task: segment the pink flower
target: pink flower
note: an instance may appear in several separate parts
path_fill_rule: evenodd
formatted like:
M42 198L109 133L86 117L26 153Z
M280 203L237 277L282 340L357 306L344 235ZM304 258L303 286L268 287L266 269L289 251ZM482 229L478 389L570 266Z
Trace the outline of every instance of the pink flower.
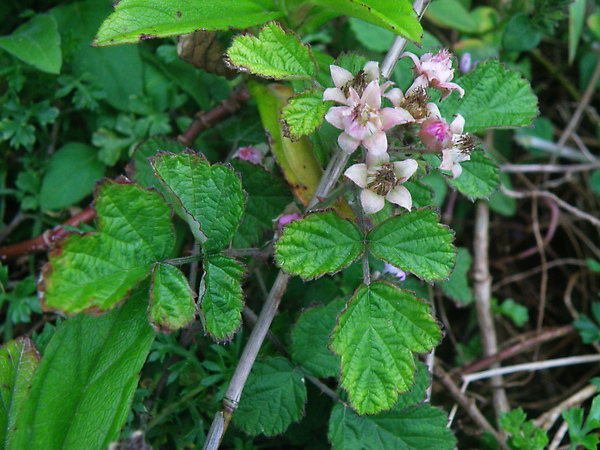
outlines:
M413 84L414 87L418 86L429 87L439 89L442 93L441 100L447 97L453 90L457 90L462 98L465 90L455 83L449 82L453 79L454 70L452 67L452 55L446 48L435 54L429 53L422 55L420 59L414 54L406 51L402 56L407 56L411 58L415 64L414 71L416 78Z
M335 65L330 65L330 71L335 87L326 89L324 93L324 101L332 100L344 104L348 104L348 96L349 88L352 87L361 95L368 84L375 80L379 81L379 68L377 62L372 61L367 63L363 69L355 77L347 70Z
M283 228L286 224L296 220L300 220L302 218L300 214L298 213L293 213L289 214L284 214L279 217L277 223L277 229L280 236L283 232Z
M463 134L463 130L465 122L464 118L458 113L450 126L450 129L453 133L451 146L442 150L442 162L438 169L450 171L453 179L457 178L462 172L461 162L468 161L471 153L475 148L476 144L474 139L468 134Z
M338 138L338 142L341 148L348 153L354 152L361 143L369 152L375 155L382 155L386 153L388 144L385 130L402 123L408 123L412 117L404 110L400 111L394 108L381 108L381 90L377 80L373 80L369 83L360 97L353 87L348 88L347 106L331 107L324 118L337 128L343 130Z
M438 116L432 116L421 123L420 130L418 134L421 141L427 150L433 152L438 152L447 147L452 143L453 134L445 119Z
M399 281L403 281L407 278L407 273L400 269L386 262L384 265L383 274L388 273L396 277Z
M251 146L241 147L237 150L236 155L239 159L250 162L254 164L260 165L263 159L263 155L262 151L258 148Z
M386 200L410 210L412 203L411 193L401 184L408 180L417 170L418 164L415 160L409 159L399 162L389 163L389 158L387 154L372 156L371 154L367 155L367 164L356 164L348 168L344 175L363 189L361 193L361 200L364 211L368 214L374 214L383 208Z

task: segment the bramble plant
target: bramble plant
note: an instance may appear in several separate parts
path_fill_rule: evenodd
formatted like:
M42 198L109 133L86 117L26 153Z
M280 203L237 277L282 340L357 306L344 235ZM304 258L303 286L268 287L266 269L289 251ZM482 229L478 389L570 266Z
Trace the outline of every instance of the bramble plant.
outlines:
M400 45L421 40L422 27L408 0L279 2L246 0L224 1L121 0L97 32L93 44L99 47L188 34L200 29L211 31L242 29L225 52L228 69L242 73L232 83L252 95L268 137L269 151L259 145L240 146L230 163L215 162L199 144L184 145L154 136L138 147L127 176L101 180L94 190L95 230L73 232L55 246L41 272L38 289L44 310L71 317L60 324L41 357L28 337L9 342L3 349L3 395L13 395L4 416L7 448L104 447L118 439L132 405L144 411L145 406L134 398L144 361L165 363L171 333L192 329L197 320L215 344L202 349L206 359L197 365L183 353L170 373L190 377L189 397L203 393L224 407L194 441L216 449L230 422L249 435L277 436L302 419L313 385L334 400L326 406L329 439L334 448L362 448L370 438L369 448L454 448L457 440L446 426L447 414L430 404L426 392L432 382L427 367L417 356L432 352L444 335L429 303L418 296L403 278L441 284L450 278L458 259L453 230L441 222L427 174L434 173L470 200L489 198L499 187L499 170L475 135L491 128L512 128L530 125L537 114L537 100L527 80L495 59L485 60L458 78L453 55L446 49L426 49L419 55L402 51L389 54L384 67L356 53L342 53L336 58L301 40L335 15L348 15L397 34ZM165 111L182 103L172 97L160 109L146 105L98 128L95 138L105 164L111 166L143 136L172 130ZM269 329L292 278L325 280L341 271L349 281L331 297L314 295L272 334ZM280 271L264 281L273 283L257 320L245 307L247 273L263 259ZM411 68L402 75L408 86L402 90L390 78L398 57L410 61ZM248 339L240 335L243 320L256 323ZM281 355L270 349L257 358L266 335ZM184 255L182 241L192 235L194 252ZM224 343L244 348L240 357ZM193 268L189 277L180 267L188 263Z

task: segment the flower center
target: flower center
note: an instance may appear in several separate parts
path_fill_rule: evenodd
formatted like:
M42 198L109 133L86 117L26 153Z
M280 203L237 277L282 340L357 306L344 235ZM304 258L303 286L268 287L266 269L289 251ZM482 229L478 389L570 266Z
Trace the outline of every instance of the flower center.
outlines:
M430 99L425 88L420 86L412 90L411 90L405 98L400 106L407 111L417 120L423 119L427 118L428 114L427 108L427 104Z
M375 172L367 175L367 188L380 196L386 196L399 182L394 171L394 164L388 163L381 166L381 168Z
M469 155L476 148L477 142L473 137L468 134L463 134L458 137L455 142L454 147L462 153Z

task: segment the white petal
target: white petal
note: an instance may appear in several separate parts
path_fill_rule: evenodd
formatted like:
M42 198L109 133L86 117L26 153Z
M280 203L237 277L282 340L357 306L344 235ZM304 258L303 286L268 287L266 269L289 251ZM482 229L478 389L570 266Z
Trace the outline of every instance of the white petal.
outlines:
M378 62L374 61L370 61L365 65L363 70L365 73L367 81L370 82L374 80L378 80L379 78L379 67Z
M462 168L460 164L456 163L452 166L451 171L453 180L454 179L458 178L461 174L462 172Z
M380 168L384 164L389 163L389 155L387 152L382 154L374 154L371 152L367 152L366 163L369 168Z
M406 56L410 57L415 65L415 69L419 71L420 71L421 64L421 60L414 54L410 52L404 52L401 56L401 58Z
M337 88L342 88L350 81L354 78L352 74L347 70L335 65L330 65L330 70L333 82Z
M379 211L384 207L385 203L384 197L380 196L370 190L364 189L361 194L361 200L364 211L368 214L373 214Z
M458 114L457 113L453 121L450 125L450 129L453 133L454 134L462 134L463 132L464 127L465 123L465 120L462 115Z
M383 108L379 113L379 117L381 121L382 126L382 130L386 130L400 124L402 124L415 121L410 113L402 108Z
M410 192L403 186L397 186L387 194L385 198L389 201L405 208L410 211L412 204L412 200Z
M383 131L379 131L365 137L362 142L364 146L367 150L375 155L381 155L387 153L387 139L386 135Z
M393 163L394 167L394 172L398 180L399 179L407 179L411 177L415 173L418 168L418 164L416 160L410 159Z
M435 117L439 118L443 120L437 104L433 103L429 102L431 103L427 103L426 107L428 112L428 117L430 118Z
M393 88L387 93L383 94L383 97L385 97L389 99L393 105L393 106L397 107L401 104L404 99L404 94L403 94L401 89L397 88ZM385 83L383 86L382 84L382 91L386 90L384 88Z
M349 167L344 173L344 175L360 187L364 189L368 186L366 181L367 175L367 164L356 164Z
M324 101L331 101L329 100L335 101L339 103L346 104L348 100L346 96L344 94L341 89L337 88L329 88L324 91L323 100Z
M446 150L442 150L442 161L439 167L439 169L449 171L451 171L454 164L453 156L452 154L452 150L450 149L444 149Z
M358 147L360 141L353 138L345 132L342 132L338 137L338 144L346 153L350 154L354 152Z

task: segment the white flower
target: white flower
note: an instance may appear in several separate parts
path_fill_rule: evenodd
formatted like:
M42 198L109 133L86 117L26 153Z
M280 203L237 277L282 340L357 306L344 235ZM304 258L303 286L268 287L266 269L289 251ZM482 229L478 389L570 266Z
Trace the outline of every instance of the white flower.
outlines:
M367 164L356 164L348 168L344 175L363 189L361 193L361 200L364 211L368 214L374 214L383 208L386 200L401 206L410 211L412 204L412 199L409 191L401 184L408 180L417 170L418 164L415 160L409 159L399 162L389 163L389 155L385 154L376 156L367 155Z
M450 125L450 129L453 134L451 147L442 150L442 162L438 169L450 171L453 179L457 178L462 172L461 162L470 160L470 154L474 149L476 144L474 139L467 133L463 134L463 130L465 122L464 118L458 113Z

